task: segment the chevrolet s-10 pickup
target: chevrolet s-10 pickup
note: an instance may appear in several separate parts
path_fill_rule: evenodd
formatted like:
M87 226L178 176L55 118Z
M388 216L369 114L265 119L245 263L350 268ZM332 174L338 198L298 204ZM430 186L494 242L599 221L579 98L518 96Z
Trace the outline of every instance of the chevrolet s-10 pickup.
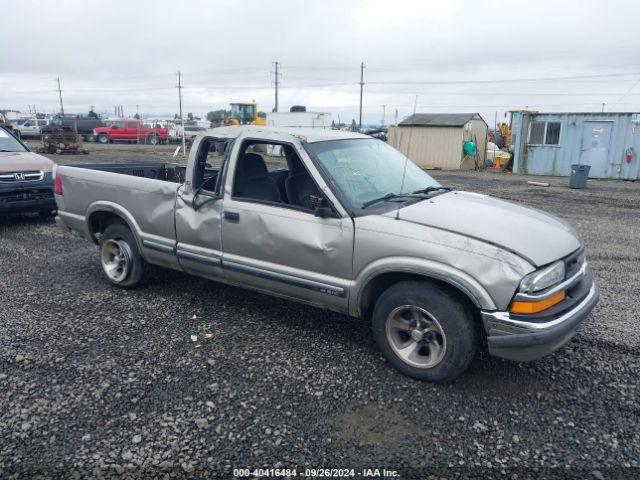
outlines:
M99 245L99 258L106 278L115 285L134 288L141 280L145 264L154 264L371 320L374 337L387 361L401 372L415 378L435 382L451 380L465 371L478 348L487 348L492 355L518 361L536 360L569 341L598 300L598 288L585 258L582 238L567 222L549 214L483 195L446 188L392 147L382 141L364 135L331 130L234 126L208 130L195 140L186 165L165 163L59 166L54 181L59 223Z

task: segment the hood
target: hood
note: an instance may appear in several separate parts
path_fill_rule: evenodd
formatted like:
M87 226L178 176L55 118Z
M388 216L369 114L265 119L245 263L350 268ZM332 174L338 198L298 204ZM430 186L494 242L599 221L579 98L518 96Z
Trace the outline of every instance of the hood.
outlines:
M44 172L51 172L53 169L53 162L45 157L32 152L0 152L0 171L5 172L13 172L33 170L41 170Z
M537 267L553 262L577 250L581 245L580 237L569 223L543 211L518 205L484 195L468 192L457 191L439 195L427 201L421 201L401 209L399 216L401 220L454 232L496 245L519 255ZM395 216L395 210L384 215Z

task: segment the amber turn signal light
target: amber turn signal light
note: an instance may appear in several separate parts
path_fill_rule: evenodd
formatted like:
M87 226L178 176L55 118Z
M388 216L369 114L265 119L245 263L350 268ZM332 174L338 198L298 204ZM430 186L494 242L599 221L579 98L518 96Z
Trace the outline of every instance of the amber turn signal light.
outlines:
M527 302L519 301L513 302L510 311L515 314L532 314L540 312L553 306L564 300L566 296L564 290L544 300L536 302Z

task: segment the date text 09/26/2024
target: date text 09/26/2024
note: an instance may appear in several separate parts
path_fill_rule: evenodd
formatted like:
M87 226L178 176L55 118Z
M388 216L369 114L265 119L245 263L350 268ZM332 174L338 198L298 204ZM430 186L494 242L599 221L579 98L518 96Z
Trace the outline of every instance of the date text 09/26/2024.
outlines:
M399 477L399 473L395 470L382 469L376 468L366 468L359 470L346 468L306 468L302 471L298 472L295 468L291 469L283 468L259 469L241 468L239 469L234 469L233 474L235 478L274 478L278 477L283 478L299 477L316 478L395 478Z

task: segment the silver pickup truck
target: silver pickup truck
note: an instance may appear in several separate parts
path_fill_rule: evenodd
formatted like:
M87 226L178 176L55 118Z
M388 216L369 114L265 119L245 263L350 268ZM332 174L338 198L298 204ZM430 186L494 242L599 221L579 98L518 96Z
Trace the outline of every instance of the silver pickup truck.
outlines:
M535 360L566 343L597 302L598 289L586 261L581 238L567 222L543 212L474 193L447 189L383 141L362 135L328 130L272 129L264 127L226 127L209 130L195 141L186 166L166 164L59 166L54 181L59 223L99 245L99 258L108 281L122 287L132 287L140 282L146 262L371 320L374 337L387 360L405 375L428 381L448 381L464 371L480 345L496 356L519 361Z

